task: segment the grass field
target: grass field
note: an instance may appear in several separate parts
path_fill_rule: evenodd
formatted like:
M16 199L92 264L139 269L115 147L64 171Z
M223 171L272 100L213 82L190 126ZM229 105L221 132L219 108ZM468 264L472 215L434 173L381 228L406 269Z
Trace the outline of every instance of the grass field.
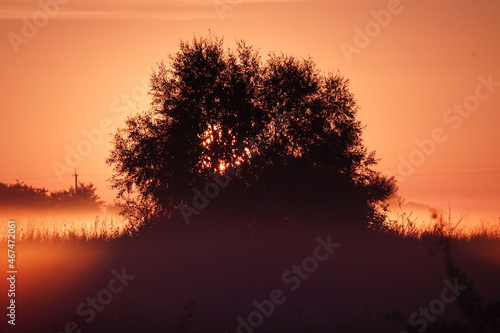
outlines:
M48 217L41 225L35 220L19 221L21 236L17 244L18 270L17 327L7 327L6 332L97 332L407 332L416 332L424 327L426 332L472 332L472 319L464 315L460 298L446 306L433 320L410 322L411 315L440 298L447 281L454 283L446 267L446 253L442 246L442 238L430 230L448 233L448 243L457 266L466 274L469 288L482 297L481 304L485 307L500 300L500 243L498 229L465 237L455 234L455 226L442 218L437 226L416 232L401 219L401 225L386 233L362 228L336 227L334 223L313 225L304 223L242 226L235 228L216 228L212 220L188 226L183 225L133 237L121 237L127 228L108 217L98 218L84 226L78 220L71 224L60 222L64 228L49 227ZM327 250L321 250L322 261L314 259L319 238L340 245L325 258ZM124 273L126 286L120 288L109 281ZM1 290L6 290L6 282L2 281ZM301 274L293 267L302 267Z

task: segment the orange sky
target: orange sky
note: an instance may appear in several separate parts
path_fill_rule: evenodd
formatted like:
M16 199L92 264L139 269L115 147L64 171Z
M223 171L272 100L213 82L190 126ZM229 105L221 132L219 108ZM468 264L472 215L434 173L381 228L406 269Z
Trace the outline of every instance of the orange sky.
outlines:
M168 52L175 52L181 39L191 40L194 35L206 35L210 28L215 35L225 36L228 46L232 46L235 37L244 39L261 49L263 56L273 49L300 57L311 57L323 71L339 71L352 81L350 86L360 105L359 118L367 127L363 135L367 146L379 153L381 170L399 176L400 194L409 200L445 208L451 203L452 209L486 210L500 213L500 130L500 20L500 2L496 0L469 1L391 0L274 1L256 0L247 1L114 0L4 0L0 6L0 32L1 104L2 120L0 125L1 149L0 181L13 182L17 179L52 190L67 188L74 183L69 171L56 175L54 165L76 166L82 181L95 183L101 197L109 201L114 195L106 186L112 170L103 163L110 149L108 129L122 125L122 116L148 107L142 83L147 76L147 67L165 59ZM67 162L68 149L81 151L80 157ZM402 166L402 159L413 161L413 172ZM214 3L224 6L228 11L217 13ZM29 27L34 17L38 26ZM416 141L423 142L423 148L418 148ZM361 37L359 31L369 34Z

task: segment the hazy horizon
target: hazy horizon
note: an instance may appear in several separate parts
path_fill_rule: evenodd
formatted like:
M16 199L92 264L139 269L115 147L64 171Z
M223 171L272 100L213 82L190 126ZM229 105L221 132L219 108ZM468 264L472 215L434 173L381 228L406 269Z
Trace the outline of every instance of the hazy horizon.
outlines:
M57 11L31 35L23 37L25 18L44 10L36 1L4 2L0 22L1 45L0 65L5 78L2 82L3 118L0 129L3 144L0 152L7 160L0 168L0 182L13 182L18 179L32 185L54 190L66 189L73 184L72 171L76 167L82 181L94 183L102 199L110 203L114 196L107 182L113 171L103 163L111 147L109 140L115 128L123 125L123 116L145 110L147 106L144 84L148 78L148 68L167 58L167 53L176 52L180 41L211 32L224 38L228 47L234 45L235 38L245 40L259 49L264 57L270 50L305 58L310 56L322 71L338 71L350 81L350 89L360 105L359 118L366 127L363 136L366 146L381 159L378 170L398 176L399 195L410 201L445 210L450 206L454 212L470 211L479 214L500 214L500 156L497 152L500 139L498 110L500 102L500 65L497 60L500 4L494 1L458 3L451 1L406 1L394 2L391 17L385 17L391 1L246 1L234 4L231 11L217 13L213 2L193 1L144 2L130 1L118 11L112 1L74 1L60 5ZM477 93L478 88L483 97L473 112L448 111ZM438 142L428 145L435 129L441 129ZM490 80L490 87L477 88L486 81ZM372 37L360 36L368 28ZM14 38L12 34L25 38L26 43Z

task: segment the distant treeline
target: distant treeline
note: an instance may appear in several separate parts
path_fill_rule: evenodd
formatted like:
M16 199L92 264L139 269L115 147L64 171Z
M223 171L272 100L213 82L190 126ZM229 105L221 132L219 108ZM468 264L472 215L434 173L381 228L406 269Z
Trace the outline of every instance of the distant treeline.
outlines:
M103 203L95 193L96 189L92 183L87 184L80 182L75 192L75 187L71 187L67 190L63 190L51 192L44 188L38 188L18 181L13 184L8 184L0 182L0 208L4 209L8 208L25 209L55 209L70 210L77 209L82 210L97 211L101 210Z

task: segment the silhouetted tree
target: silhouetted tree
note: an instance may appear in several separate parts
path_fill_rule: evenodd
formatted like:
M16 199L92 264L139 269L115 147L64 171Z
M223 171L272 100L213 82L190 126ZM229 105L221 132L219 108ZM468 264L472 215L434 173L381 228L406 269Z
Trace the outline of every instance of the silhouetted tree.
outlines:
M50 199L49 192L44 188L37 188L26 184L17 180L16 183L12 184L0 183L0 206L3 208L12 208L22 206L35 209L47 207L50 204L49 199Z
M84 210L97 211L101 210L103 202L96 193L96 189L92 183L86 184L82 182L79 182L77 192L74 187L70 187L69 190L64 190L52 192L50 196L52 202L55 208Z
M240 40L234 50L223 49L223 40L210 35L205 38L194 38L193 43L181 42L179 51L170 57L168 64L160 63L151 78L152 105L150 110L129 118L124 128L119 129L114 138L114 147L107 162L114 167L115 173L111 180L112 186L120 191L117 197L130 204L135 202L136 209L128 205L127 214L138 217L141 209L154 207L155 215L169 215L182 204L190 204L196 189L202 189L217 174L223 175L230 167L238 170L224 199L232 205L250 198L270 207L272 205L294 208L290 203L311 201L327 210L343 207L347 203L363 218L380 220L379 207L395 190L394 179L385 177L370 168L376 164L375 154L366 150L361 139L362 125L356 119L357 105L347 86L348 81L338 74L322 74L310 59L300 60L290 56L271 54L264 64L255 49ZM144 202L148 206L143 208L139 202Z
M80 182L77 193L72 186L69 190L50 192L44 188L39 188L27 185L23 182L18 181L14 184L0 183L0 208L11 208L27 210L34 209L74 209L99 211L103 203L95 192L97 190L92 183L87 184Z

